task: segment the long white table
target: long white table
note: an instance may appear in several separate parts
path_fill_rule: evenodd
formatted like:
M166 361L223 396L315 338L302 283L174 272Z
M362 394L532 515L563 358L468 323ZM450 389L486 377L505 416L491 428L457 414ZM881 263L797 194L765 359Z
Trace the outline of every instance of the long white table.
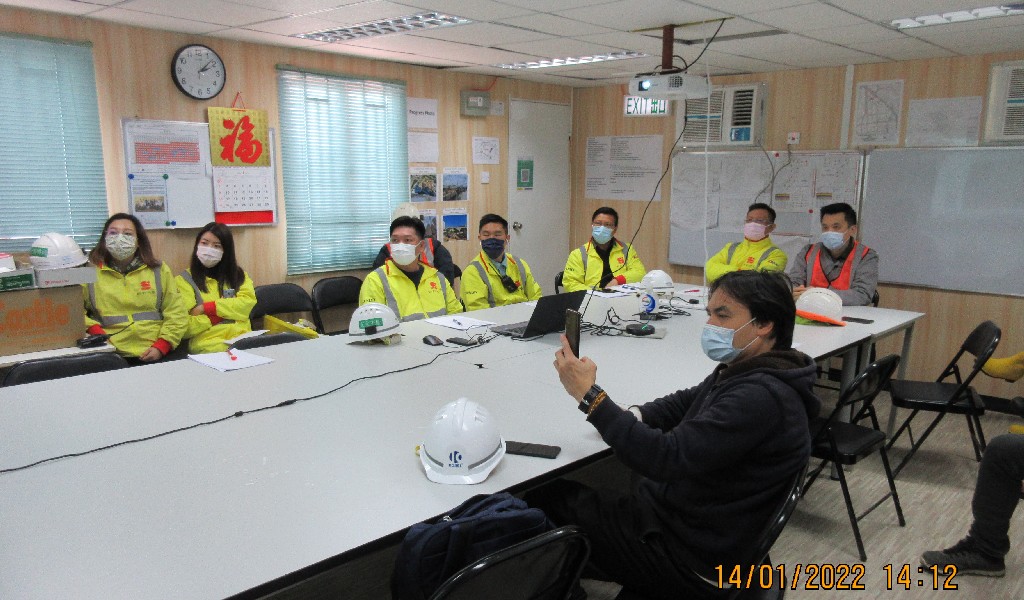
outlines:
M0 474L0 598L216 598L263 593L398 536L412 524L437 516L473 494L522 489L608 454L607 447L562 390L551 364L558 341L553 334L530 342L500 338L471 350L425 346L419 339L430 332L446 337L463 335L425 322L403 323L404 343L394 346L348 346L340 336L254 350L275 359L275 363L223 374L188 360L0 389L0 469L150 435L294 399L325 393L358 377L407 370L357 382L317 398L17 472ZM582 336L582 350L599 364L599 380L620 404L638 403L701 381L714 365L698 349L703 313L655 323L668 330L665 339ZM415 453L437 408L462 395L479 401L493 413L506 439L561 445L563 451L555 461L508 455L484 483L474 486L443 486L427 481ZM827 354L864 344L885 330L879 318L874 328L797 328L801 350ZM512 322L529 316L529 306L515 306L473 313L497 322ZM605 307L595 301L584 318L600 322ZM621 317L636 302L625 298ZM912 323L919 315L906 312L901 319Z

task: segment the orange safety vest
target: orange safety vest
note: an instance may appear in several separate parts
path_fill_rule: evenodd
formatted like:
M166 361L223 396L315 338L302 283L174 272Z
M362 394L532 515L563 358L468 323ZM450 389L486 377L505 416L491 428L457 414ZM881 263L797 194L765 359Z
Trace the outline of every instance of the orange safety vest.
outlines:
M816 244L809 249L805 255L805 259L807 266L808 281L812 287L830 288L847 291L850 287L852 273L859 265L860 261L871 249L855 240L854 244L843 265L839 277L832 281L828 280L821 267L820 260L821 244ZM858 247L863 246L863 251L858 253ZM809 259L813 250L814 254L813 261Z

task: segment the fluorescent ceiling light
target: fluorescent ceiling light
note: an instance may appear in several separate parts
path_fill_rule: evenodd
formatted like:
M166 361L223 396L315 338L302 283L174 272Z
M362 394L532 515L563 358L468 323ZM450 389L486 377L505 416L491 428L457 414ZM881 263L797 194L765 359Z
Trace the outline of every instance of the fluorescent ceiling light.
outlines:
M576 57L558 58L546 59L508 64L498 64L493 66L505 69L533 69L603 62L607 61L648 57L648 54L640 52L627 50L603 54L598 54Z
M431 12L377 21L358 24L342 28L298 34L294 34L293 37L331 43L398 33L410 32L471 23L469 19L435 12Z
M918 27L955 23L980 19L1018 15L1024 14L1024 3L1013 4L985 7L968 10L961 10L938 14L907 18L896 19L890 22L889 26L899 30Z

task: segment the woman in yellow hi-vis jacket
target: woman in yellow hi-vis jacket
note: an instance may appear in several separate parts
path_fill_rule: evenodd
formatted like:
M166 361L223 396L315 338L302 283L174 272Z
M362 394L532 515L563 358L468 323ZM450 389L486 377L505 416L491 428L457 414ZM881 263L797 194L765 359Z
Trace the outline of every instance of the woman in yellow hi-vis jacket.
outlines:
M89 255L90 262L98 269L96 283L83 285L85 323L88 333L111 335L109 340L120 355L146 363L158 361L168 354L181 340L187 326L187 309L175 283L171 268L155 258L146 232L137 218L125 213L117 213L108 219L98 242Z
M226 351L228 346L225 341L252 330L248 316L257 302L252 280L237 264L233 237L228 227L222 224L211 222L202 228L196 238L188 270L180 274L175 281L186 305L191 307L187 331L184 337L189 338L189 352L193 354Z

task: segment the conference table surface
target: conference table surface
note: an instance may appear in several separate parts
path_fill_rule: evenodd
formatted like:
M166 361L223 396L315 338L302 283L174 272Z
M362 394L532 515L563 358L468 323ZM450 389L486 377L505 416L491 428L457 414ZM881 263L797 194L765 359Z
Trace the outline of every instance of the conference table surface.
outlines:
M501 336L480 347L427 346L419 340L425 335L466 336L428 322L403 323L404 343L390 346L347 345L345 335L252 350L275 360L267 365L222 373L187 360L0 389L0 470L142 438L154 438L0 474L0 598L214 598L255 595L292 583L297 575L356 556L384 540L396 540L411 524L438 516L474 494L523 489L608 454L607 447L561 387L551 363L559 343L556 334L524 342ZM704 310L690 310L692 314L654 323L667 332L663 339L583 335L581 352L597 361L599 382L620 405L639 403L701 381L715 365L698 349ZM555 460L507 455L484 483L471 486L438 485L427 480L415 451L438 408L459 396L476 400L489 409L506 439L562 446ZM815 357L845 352L889 331L910 326L921 314L868 308L847 310L876 320L874 324L842 328L796 327L797 348ZM599 298L588 304L585 321L601 322L609 305L625 316L636 300ZM526 319L533 308L525 304L472 313L474 317L504 323Z

